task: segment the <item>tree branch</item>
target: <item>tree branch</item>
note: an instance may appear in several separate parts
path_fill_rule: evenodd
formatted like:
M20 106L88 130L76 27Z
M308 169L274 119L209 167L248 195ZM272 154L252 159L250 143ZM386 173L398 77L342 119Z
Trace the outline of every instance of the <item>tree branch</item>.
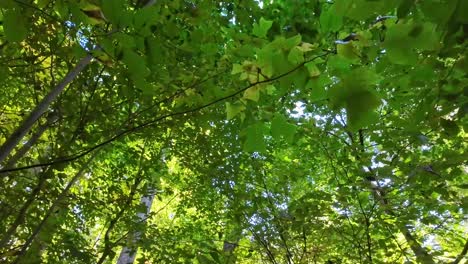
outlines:
M77 64L63 79L50 93L48 93L23 122L11 135L0 148L0 164L4 161L25 135L31 130L33 126L36 122L47 110L49 106L57 97L64 89L67 85L73 81L86 66L90 63L93 57L89 54L81 59Z
M290 74L304 66L307 63L330 54L330 52L326 52L326 53L319 55L305 61L288 71L272 78L252 83L241 89L233 93L223 97L221 97L213 101L197 107L183 111L166 114L121 132L106 140L90 148L81 152L70 156L59 158L50 162L30 165L21 167L0 169L0 174L34 168L48 166L50 165L68 162L78 159L128 134L138 131L155 124L170 117L181 116L199 111L206 108L236 96L248 89L257 85L272 82L277 80Z
M468 240L467 240L462 251L456 259L452 264L456 264L460 263L463 258L465 257L468 252Z

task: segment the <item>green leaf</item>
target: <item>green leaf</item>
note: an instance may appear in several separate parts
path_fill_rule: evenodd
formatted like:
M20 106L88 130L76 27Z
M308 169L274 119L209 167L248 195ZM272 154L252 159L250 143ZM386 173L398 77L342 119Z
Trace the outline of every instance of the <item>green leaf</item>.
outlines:
M357 48L353 43L353 41L349 41L348 43L338 44L337 45L337 54L343 58L347 59L348 60L353 63L355 63L359 61L360 57L359 51Z
M374 94L368 91L364 91L355 93L350 96L346 99L346 109L348 124L351 129L355 131L362 128L366 127L378 121L378 117L374 110L378 107L380 103L380 99Z
M45 7L49 4L51 0L38 0L37 4L38 8L42 8L41 9Z
M132 49L136 47L136 45L135 38L127 34L118 32L114 34L113 33L113 37L118 44L123 48L128 49Z
M335 74L339 75L350 70L351 66L351 62L347 59L342 56L337 55L333 55L328 58L327 63L327 69L331 74Z
M273 51L270 45L265 47L257 51L257 62L258 66L263 74L268 77L272 77L274 73L273 62Z
M156 24L160 18L157 14L156 8L155 6L151 6L149 7L141 8L136 11L133 16L133 23L136 29L140 29L145 27L149 27ZM148 31L149 35L152 31Z
M397 7L401 0L387 0L383 1L375 0L336 0L335 3L338 16L339 14L344 15L354 20L360 21L368 19L377 17L378 15L382 15L392 10Z
M146 60L135 52L129 49L124 50L123 60L124 62L127 66L129 72L134 79L143 78L144 78L150 74L149 70L146 66L145 61Z
M156 66L160 64L165 57L165 54L161 51L163 51L163 45L160 39L155 37L150 37L146 39L146 46L148 61L149 65L153 65Z
M466 14L466 10L468 10L468 1L463 0L459 0L458 2L458 6L457 6L455 15L457 20L461 23L467 24L468 22L468 17Z
M373 2L368 1L364 0L337 0L335 3L338 14L343 14L352 19L357 20L364 20L372 16L377 15L378 10L381 5L381 3L373 1Z
M339 14L337 12L334 5L333 4L330 8L320 14L320 27L322 31L322 32L326 33L331 32L337 32L342 26L343 21L343 17Z
M361 94L372 93L372 87L378 82L380 77L373 70L363 67L353 70L345 75L340 82L332 86L328 91L328 96L330 100L330 106L334 109L342 108L347 105L351 97L352 97L356 94Z
M154 95L156 91L144 78L136 78L133 80L134 82L135 87L142 91L144 95Z
M302 36L298 34L285 40L284 41L282 47L284 50L288 51L293 48L297 46L301 43L302 39Z
M306 86L306 89L310 90L310 97L309 97L312 102L316 102L327 98L327 93L325 89L324 80L328 78L322 75L320 77L309 80Z
M254 85L256 86L251 87L244 91L244 93L243 98L248 99L253 101L258 102L260 95L260 86L258 85Z
M276 114L272 121L271 128L271 133L274 139L279 141L283 137L287 143L292 143L296 132L296 126L287 122L287 118L282 115L278 114Z
M388 29L385 40L384 45L390 61L396 64L406 64L413 65L417 63L418 57L417 50L429 50L429 51L438 49L439 45L439 35L436 30L434 25L430 23L407 23L405 24L401 23L391 25Z
M204 255L200 254L196 256L198 263L203 264L213 264L218 263L216 262L210 258Z
M329 99L329 104L332 110L337 110L344 107L346 103L346 99L349 94L349 92L345 89L343 85L337 84L335 84L328 89L327 94L327 95Z
M447 1L433 0L425 0L418 3L427 20L438 23L443 24L447 23L456 9L458 1L454 0Z
M244 70L242 65L238 64L233 64L233 68L231 72L231 74L235 75L234 74L242 73Z
M82 46L77 43L74 46L73 44L72 51L73 55L77 58L81 58L87 55L86 49L85 51Z
M264 135L266 131L265 125L262 123L258 123L250 126L246 129L246 139L243 146L243 150L246 152L266 152L266 144L264 139Z
M297 47L295 47L291 49L288 55L288 59L291 63L295 64L299 64L303 62L304 60L304 56L303 52Z
M337 110L341 108L346 108L348 124L351 129L355 130L369 125L376 121L376 115L374 111L380 104L380 100L372 88L379 82L380 78L373 70L363 67L353 70L342 78L341 82L334 85L328 90L329 103L331 108Z
M9 75L9 71L8 67L2 66L0 66L0 79L3 80L7 79Z
M226 102L226 107L227 119L229 120L233 118L238 114L245 110L245 106L242 103L238 102L232 104L228 102Z
M309 62L305 64L305 66L307 69L309 73L310 77L314 78L315 77L319 76L321 72L320 71L317 66L314 62Z
M260 20L258 24L254 24L252 32L255 36L262 38L265 38L268 31L271 27L274 21L266 20L262 17Z
M411 9L414 5L415 0L402 0L400 4L397 9L397 16L398 18L402 18L406 17L409 13Z
M119 25L120 20L124 13L125 9L125 0L116 0L108 1L104 0L103 2L102 0L102 12L103 12L106 19L115 25Z
M16 5L14 1L15 0L3 0L1 1L0 2L0 8L2 8L7 9L16 7Z
M9 9L4 12L3 25L5 36L6 39L12 42L19 42L25 39L28 33L25 20L26 17L19 11L21 10L14 8L16 9Z
M459 133L460 129L456 123L457 122L455 122L451 120L441 118L440 120L440 124L444 130L447 134L447 135L451 137L455 136Z
M413 65L417 64L418 58L418 56L414 50L397 48L398 49L389 48L386 52L388 56L390 62L397 64L408 65Z

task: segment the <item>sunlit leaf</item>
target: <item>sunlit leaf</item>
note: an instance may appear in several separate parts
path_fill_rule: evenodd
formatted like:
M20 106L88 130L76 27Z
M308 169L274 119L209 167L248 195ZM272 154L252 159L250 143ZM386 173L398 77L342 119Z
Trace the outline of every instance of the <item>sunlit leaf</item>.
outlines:
M237 102L237 103L232 104L228 102L226 102L226 107L227 119L229 120L233 118L240 113L245 110L245 106L242 104Z
M262 17L260 19L258 24L254 24L252 32L255 36L265 38L268 31L271 27L273 23L273 21L267 20Z

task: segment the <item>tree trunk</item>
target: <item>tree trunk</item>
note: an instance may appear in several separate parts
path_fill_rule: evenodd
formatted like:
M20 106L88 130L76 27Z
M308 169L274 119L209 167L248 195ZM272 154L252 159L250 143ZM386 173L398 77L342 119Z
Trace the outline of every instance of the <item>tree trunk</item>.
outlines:
M421 263L428 264L435 264L435 262L432 258L428 253L412 235L408 229L407 227L403 226L404 227L400 227L400 232L402 232L405 238L416 257L417 261Z
M4 167L5 169L14 168L19 159L21 159L37 141L42 135L45 131L56 119L54 114L52 114L47 117L47 122L44 124L39 126L38 128L33 134L27 142L9 159L7 161ZM1 176L5 177L10 173L5 173L7 174L5 174Z
M34 229L32 233L23 245L17 255L17 257L13 263L18 263L26 253L31 244L39 233L47 221L50 216L61 202L65 199L68 193L71 188L78 180L84 173L93 160L96 156L98 152L97 152L92 156L84 163L80 169L73 177L68 183L66 187L62 191L49 208L43 217L43 218L36 228Z
M9 156L12 151L18 144L25 135L31 130L33 126L36 122L47 110L49 106L58 96L64 89L68 84L72 82L87 65L92 61L93 57L90 53L88 55L81 59L77 64L62 80L59 84L55 86L53 90L43 98L41 102L35 108L30 114L5 142L0 148L0 165ZM156 4L157 0L149 0L144 3L143 8L149 7ZM98 50L101 48L98 46L93 50ZM118 30L114 30L110 33L116 32Z
M5 247L6 248L11 239L11 237L15 234L17 229L23 222L26 216L26 213L29 208L36 199L39 194L42 190L47 178L43 175L48 173L50 172L45 172L44 174L39 177L38 182L26 201L21 207L16 218L6 232L0 240L0 249Z
M416 258L419 263L430 264L434 264L436 263L432 257L427 251L413 236L408 228L403 224L398 224L398 229L404 236L406 240L413 252ZM370 190L384 209L387 214L394 216L398 221L398 218L394 211L390 207L385 192L382 188L378 182L378 178L372 167L367 166L368 171L373 175L373 179L365 178ZM361 129L359 132L359 143L361 146L361 152L365 153L364 137ZM361 160L360 154L355 154L356 160ZM371 181L377 180L376 185ZM352 136L350 136L351 141L353 142Z
M121 251L120 255L117 261L117 264L133 264L135 259L138 248L137 243L140 240L141 234L138 230L129 235L129 241L128 245L124 246ZM137 215L139 223L145 223L151 210L151 207L154 199L155 193L154 189L150 188L146 194L140 199L140 204L144 206L146 210L143 212L138 212Z
M74 80L79 74L91 61L93 57L89 54L81 59L78 63L63 79L53 90L46 95L30 114L22 123L11 135L0 148L0 164L9 156L12 151L29 131L31 130L33 126L36 122L47 110L49 106L58 96L62 92L66 86Z

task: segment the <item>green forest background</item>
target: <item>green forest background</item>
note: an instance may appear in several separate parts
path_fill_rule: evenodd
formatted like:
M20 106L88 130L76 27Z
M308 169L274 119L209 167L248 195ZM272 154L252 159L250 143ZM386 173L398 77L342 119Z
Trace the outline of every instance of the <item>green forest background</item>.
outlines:
M446 263L467 264L468 240L468 134L468 80L467 76L468 0L234 0L230 1L196 0L0 0L0 263L201 263L295 263Z

